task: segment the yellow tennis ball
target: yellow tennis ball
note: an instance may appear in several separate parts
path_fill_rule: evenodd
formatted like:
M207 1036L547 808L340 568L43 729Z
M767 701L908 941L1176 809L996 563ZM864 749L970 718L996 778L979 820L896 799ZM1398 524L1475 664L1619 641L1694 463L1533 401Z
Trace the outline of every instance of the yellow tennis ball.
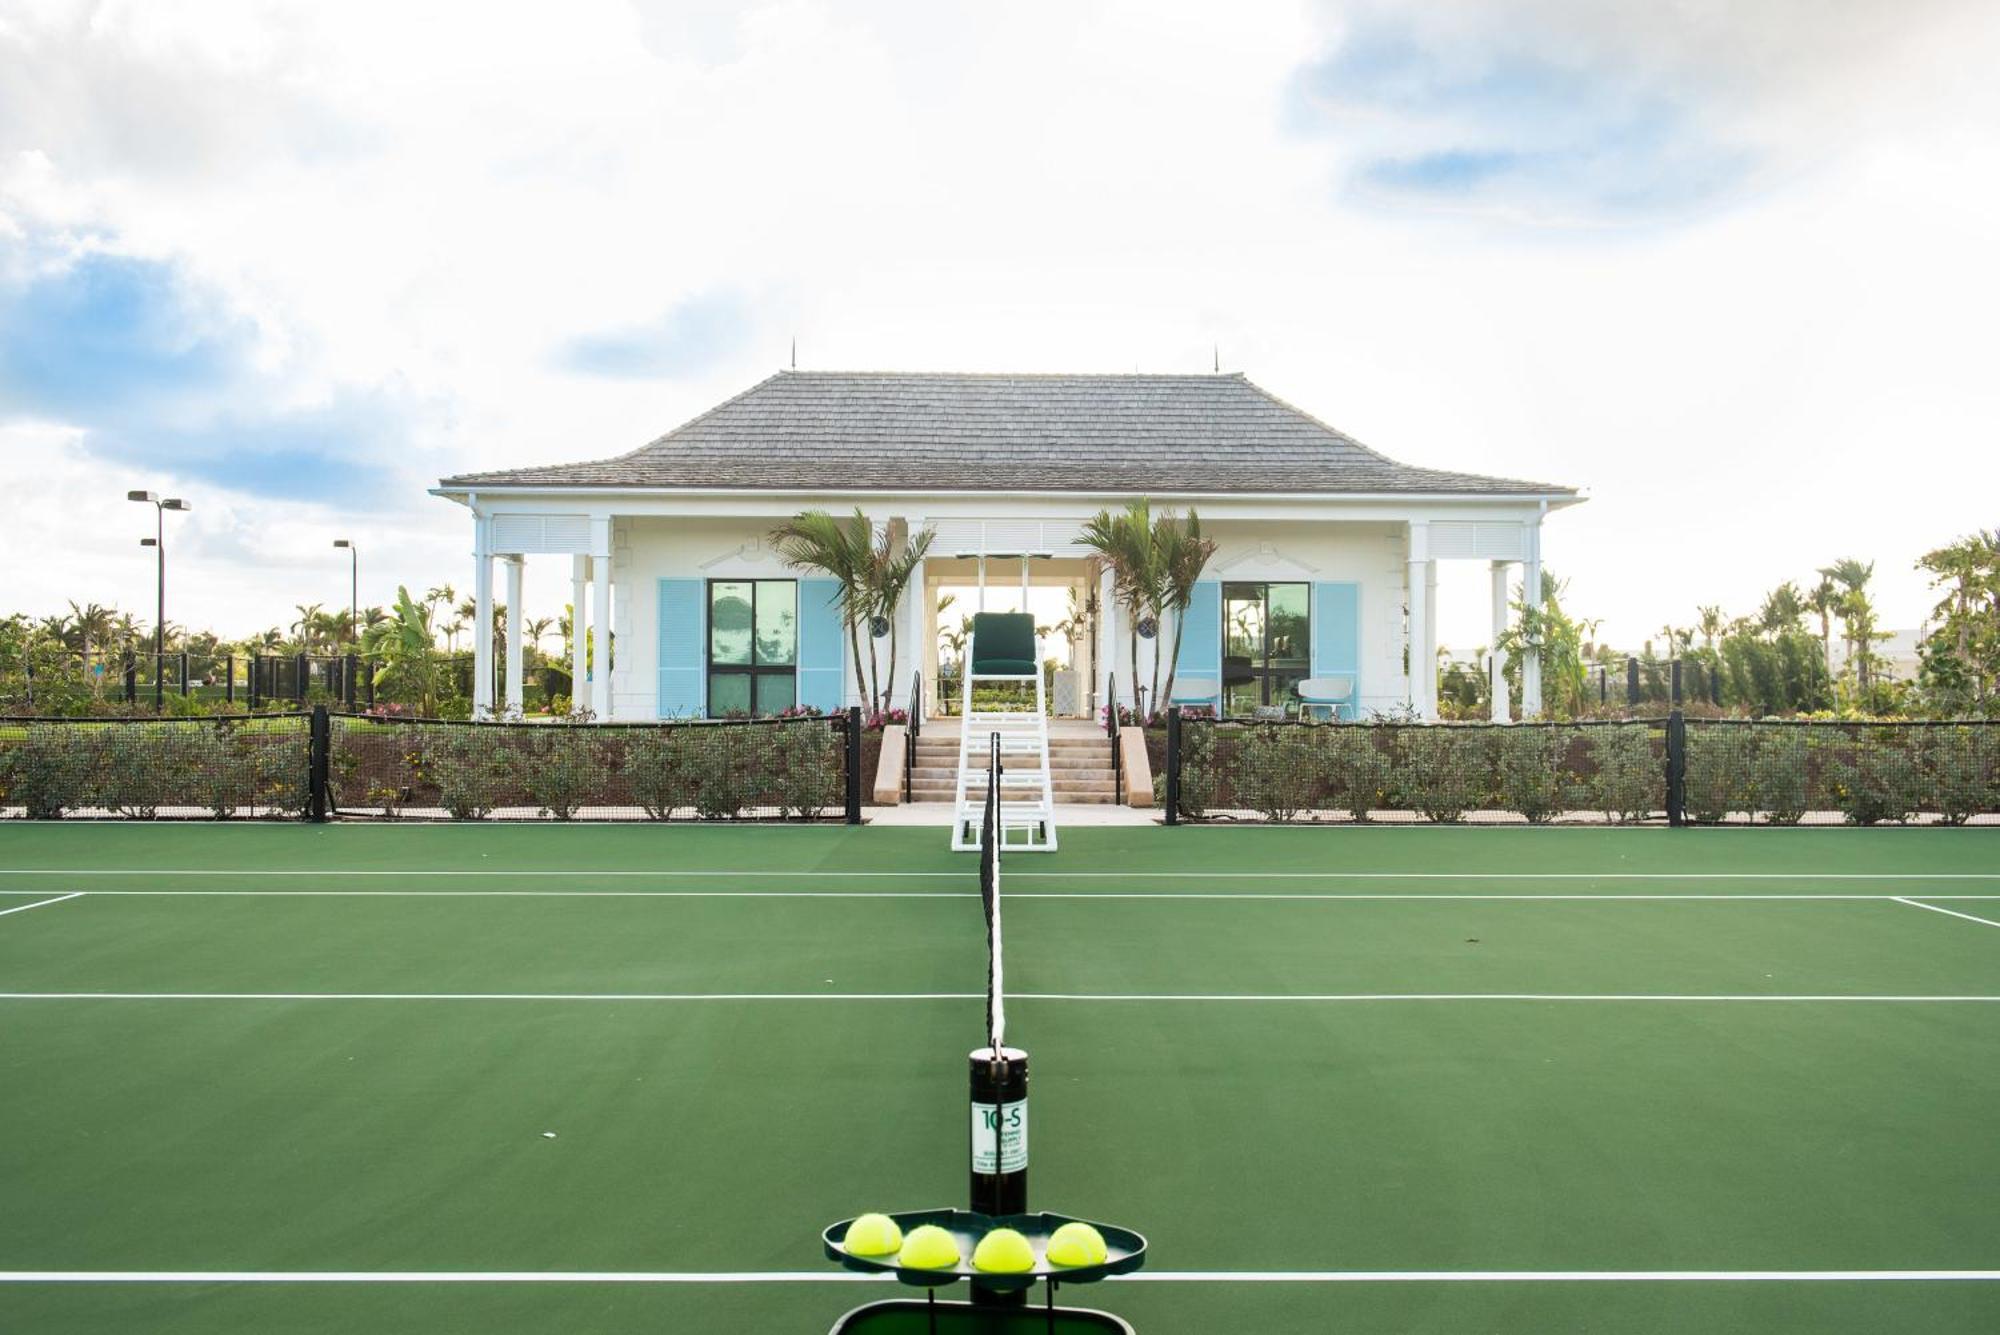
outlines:
M842 1243L842 1248L852 1255L863 1257L879 1257L895 1253L902 1247L904 1239L901 1229L889 1216L879 1213L867 1213L859 1216L850 1223Z
M1036 1261L1032 1248L1026 1237L1017 1231L1009 1228L997 1228L984 1235L976 1246L972 1260L973 1268L990 1273L1023 1273L1034 1270Z
M960 1252L956 1237L940 1226L927 1224L914 1227L904 1239L898 1263L907 1268L930 1270L943 1270L955 1267L960 1259Z
M1104 1264L1108 1254L1106 1244L1100 1232L1090 1224L1074 1221L1061 1226L1052 1234L1046 1250L1047 1259L1054 1265L1066 1267L1078 1267Z

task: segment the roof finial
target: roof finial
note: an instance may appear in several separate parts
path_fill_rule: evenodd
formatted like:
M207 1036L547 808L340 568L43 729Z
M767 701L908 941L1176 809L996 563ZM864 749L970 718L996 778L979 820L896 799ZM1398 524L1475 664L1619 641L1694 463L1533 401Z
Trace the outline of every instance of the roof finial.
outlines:
M790 363L790 368L796 371L797 363L797 340L795 334L791 340Z
M1219 374L1219 343L1212 345L1213 357L1212 371Z

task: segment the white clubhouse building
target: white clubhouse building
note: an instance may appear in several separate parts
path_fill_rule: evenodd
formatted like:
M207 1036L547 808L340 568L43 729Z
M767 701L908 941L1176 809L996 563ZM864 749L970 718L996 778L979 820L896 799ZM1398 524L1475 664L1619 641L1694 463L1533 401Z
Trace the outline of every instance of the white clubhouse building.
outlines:
M904 705L913 670L937 682L939 591L976 584L983 556L989 588L1019 588L1022 552L1034 587L1099 592L1101 612L1076 648L1077 675L1061 707L1094 716L1116 674L1118 702L1127 706L1172 632L1141 641L1135 677L1125 617L1096 558L1077 538L1090 515L1144 497L1158 510L1195 508L1218 547L1186 616L1175 697L1235 715L1288 703L1302 679L1345 686L1344 717L1405 708L1435 716L1435 674L1409 672L1406 664L1436 661L1436 563L1456 559L1490 563L1494 632L1505 628L1514 566L1527 587L1539 588L1541 525L1549 512L1583 499L1574 488L1410 466L1385 457L1237 375L1015 375L782 371L633 452L611 459L445 477L433 493L466 505L474 518L477 717L514 713L520 701L496 698L492 626L496 559L505 573L507 683L519 682L522 562L545 555L569 559L578 627L612 630L612 671L585 672L578 633L577 704L610 721L770 712L796 703L831 710L860 701L830 578L786 567L768 543L773 526L809 508L937 533L897 615L901 655L891 703ZM1524 714L1540 712L1539 664L1524 671Z

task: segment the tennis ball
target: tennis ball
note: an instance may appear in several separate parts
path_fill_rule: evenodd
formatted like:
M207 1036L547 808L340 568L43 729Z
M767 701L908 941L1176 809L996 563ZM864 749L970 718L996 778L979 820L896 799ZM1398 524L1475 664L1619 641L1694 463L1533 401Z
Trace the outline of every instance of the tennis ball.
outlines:
M1011 1228L997 1228L984 1235L976 1246L972 1260L973 1268L990 1273L1023 1273L1034 1270L1036 1261L1032 1248L1025 1236Z
M901 1229L889 1216L879 1213L865 1213L854 1219L847 1229L842 1244L843 1249L854 1256L867 1257L886 1256L895 1253L902 1247L904 1239Z
M903 1267L928 1270L942 1270L956 1267L961 1257L956 1237L940 1226L927 1224L912 1228L904 1240L898 1260Z
M1100 1232L1090 1224L1074 1221L1060 1226L1051 1237L1046 1250L1047 1258L1052 1264L1065 1267L1093 1266L1105 1263L1108 1254L1106 1244Z

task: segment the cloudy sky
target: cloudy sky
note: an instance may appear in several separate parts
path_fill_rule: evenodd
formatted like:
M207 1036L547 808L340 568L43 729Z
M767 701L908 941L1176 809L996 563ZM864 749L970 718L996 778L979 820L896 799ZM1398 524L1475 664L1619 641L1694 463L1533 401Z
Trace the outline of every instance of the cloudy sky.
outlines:
M795 336L801 368L1205 371L1212 356L1399 459L1581 484L1594 499L1551 522L1546 551L1575 608L1630 645L1710 601L1746 613L1769 586L1847 554L1876 559L1884 624L1913 626L1931 601L1912 558L1951 536L2000 523L2000 384L1992 322L2000 303L2000 7L1980 0L1437 0L1265 5L826 3L147 4L0 3L0 605L41 613L90 600L150 610L149 515L121 498L131 486L190 496L198 508L173 529L173 619L236 634L291 620L296 602L345 602L339 535L362 546L364 603L471 574L468 522L424 489L445 471L622 453L783 365ZM1445 640L1483 641L1483 575L1446 567ZM563 574L530 563L530 615L560 610Z

